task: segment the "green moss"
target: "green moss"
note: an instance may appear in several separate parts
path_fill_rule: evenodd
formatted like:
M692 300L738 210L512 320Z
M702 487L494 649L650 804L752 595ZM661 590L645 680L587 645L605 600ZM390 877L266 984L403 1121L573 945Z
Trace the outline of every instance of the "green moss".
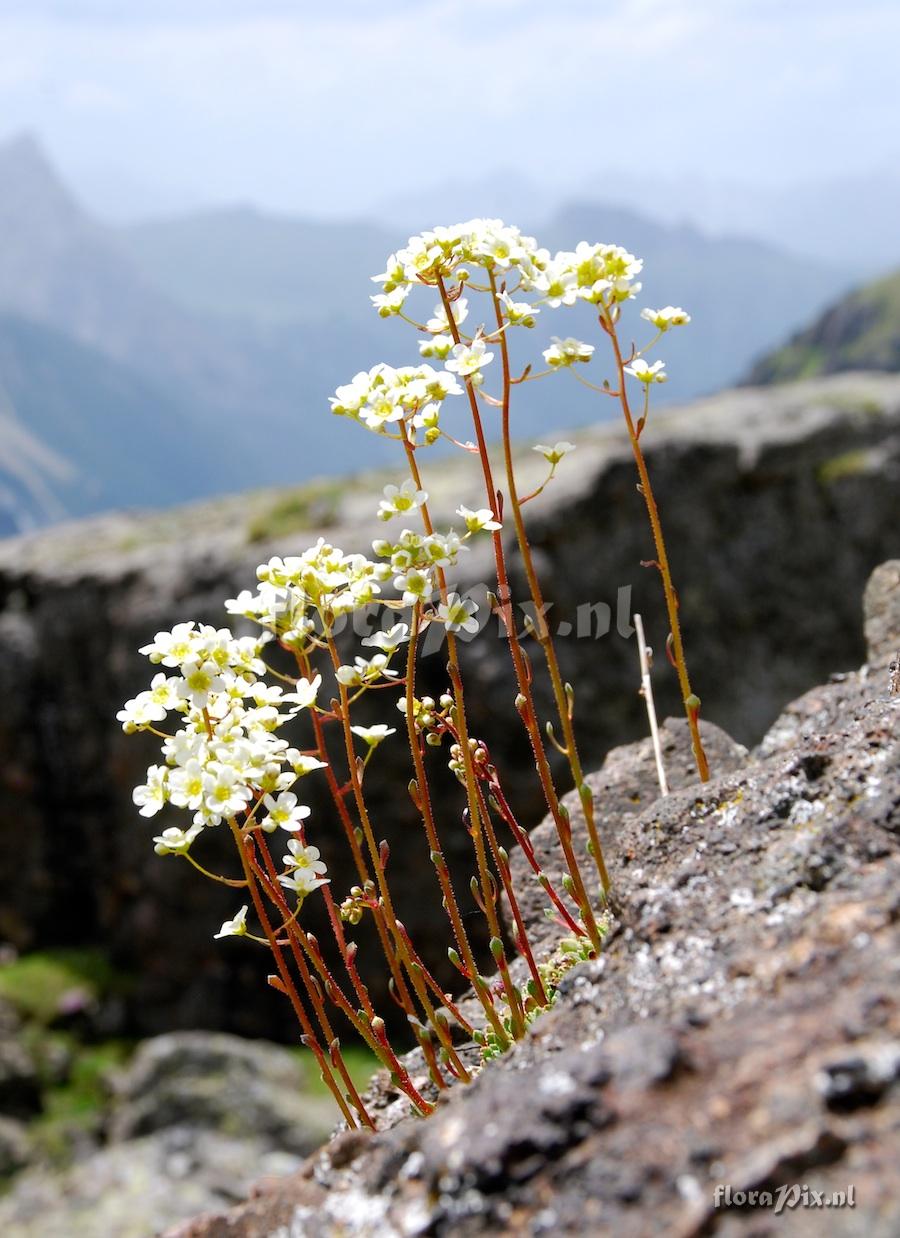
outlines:
M353 1083L362 1094L381 1065L372 1052L362 1044L341 1045L342 1055ZM332 1094L320 1075L316 1060L308 1049L302 1048L295 1051L303 1065L307 1080L306 1089L311 1096L320 1096L332 1100Z
M870 466L870 453L864 449L856 449L841 454L820 464L816 471L817 480L823 485L828 486L845 477L854 476L867 472Z
M50 1023L59 1012L62 1000L67 993L78 988L93 997L121 987L123 979L112 967L104 954L97 950L63 948L24 955L14 961L0 966L0 996L8 1000L24 1018L43 1024Z
M337 519L343 487L336 483L320 483L299 489L282 496L268 508L257 514L248 527L247 536L250 544L311 529L331 527Z
M96 1132L101 1128L109 1102L109 1076L124 1065L133 1050L133 1044L119 1040L103 1042L86 1047L79 1046L74 1039L55 1034L36 1049L35 1055L38 1061L51 1059L54 1050L72 1052L71 1064L65 1080L47 1085L43 1093L43 1112L31 1124L30 1133L36 1145L51 1162L62 1166L70 1160L74 1141L85 1132Z

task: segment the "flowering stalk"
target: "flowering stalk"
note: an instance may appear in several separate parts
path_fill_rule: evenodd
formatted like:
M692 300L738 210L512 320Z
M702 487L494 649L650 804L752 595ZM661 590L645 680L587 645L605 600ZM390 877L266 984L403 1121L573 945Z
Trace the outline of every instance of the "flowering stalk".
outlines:
M374 871L380 898L380 905L397 947L397 952L406 966L411 982L431 1024L448 1049L453 1049L447 1031L438 1023L422 976L409 957L404 937L399 929L386 877L381 851L377 844L363 793L360 769L354 746L350 720L348 688L339 679L340 714L345 740L350 779L364 836ZM340 657L332 635L326 634L326 642L335 670L341 667Z
M588 832L589 850L596 865L604 894L609 890L610 882L595 821L593 795L584 777L572 720L573 708L572 695L563 682L554 644L545 617L546 608L523 517L513 462L510 422L511 389L512 385L507 336L495 272L490 270L489 278L502 362L502 395L501 426L508 501L512 512L517 542L535 610L536 638L544 654L564 739L563 750L580 798Z
M469 829L475 848L481 894L480 903L488 922L494 956L498 963L510 1011L514 1012L521 999L511 980L502 944L502 933L497 915L493 880L488 867L484 844L484 828L490 828L489 818L484 813L469 738L463 682L460 670L456 635L447 625L448 670L453 690L454 708L453 712L454 734L461 753L464 785L466 789ZM407 687L407 719L414 708L415 669L414 641L411 637L406 679ZM404 430L403 443L411 476L416 487L422 493L422 480L415 454L416 448ZM450 607L450 596L443 568L437 568L436 579L443 606ZM420 503L420 513L426 536L433 536L434 529L426 499ZM524 1026L515 1015L513 1021L513 1034L517 1037L524 1032ZM418 746L420 742L413 732L410 737L411 746ZM497 1032L497 1018L489 1015L489 1019ZM418 614L417 610L414 615L414 634L417 630ZM426 774L422 765L422 778Z
M573 848L571 826L557 795L545 750L531 688L531 676L510 614L511 594L501 532L501 513L478 404L475 384L470 376L466 376L465 385L477 441L478 452L484 477L486 496L492 512L495 526L492 537L501 610L518 686L517 708L528 733L544 797L553 819L566 862L573 896L578 906L584 928L594 948L600 950L600 933ZM452 311L452 306L443 277L438 276L436 282L457 348L462 346Z
M694 758L701 781L708 781L710 773L699 728L700 699L693 693L686 663L679 618L679 604L672 578L660 519L646 463L640 443L640 436L646 422L646 408L640 421L636 424L631 409L626 384L626 367L618 337L615 316L606 306L600 313L599 322L610 338L614 354L618 384L618 395L640 480L639 489L646 506L657 555L656 563L662 580L671 636L672 659L677 673L684 707L690 731ZM661 364L656 363L657 369L644 365L635 372L640 381L645 381L648 396L650 381L661 373Z

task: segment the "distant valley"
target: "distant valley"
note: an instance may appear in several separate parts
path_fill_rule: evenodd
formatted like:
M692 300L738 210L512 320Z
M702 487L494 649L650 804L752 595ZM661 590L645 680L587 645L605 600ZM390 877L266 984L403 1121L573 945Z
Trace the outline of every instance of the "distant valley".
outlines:
M380 321L369 306L370 278L407 233L370 222L321 222L237 207L116 227L99 223L74 199L34 141L26 136L0 148L0 533L113 507L158 506L243 488L299 481L379 463L387 458L378 439L328 415L328 397L338 383L379 360L401 363L417 356L407 326ZM672 378L662 394L669 403L730 385L846 287L842 270L744 238L711 238L691 228L666 226L630 212L584 201L559 209L538 233L548 248L566 247L583 238L616 240L646 259L643 304L677 302L689 308L694 323L663 350ZM599 420L608 412L596 397L562 378L553 385L526 386L515 414L517 434L524 437ZM576 311L546 314L524 342L533 356L553 334L591 336L593 324ZM523 208L521 227L533 226Z

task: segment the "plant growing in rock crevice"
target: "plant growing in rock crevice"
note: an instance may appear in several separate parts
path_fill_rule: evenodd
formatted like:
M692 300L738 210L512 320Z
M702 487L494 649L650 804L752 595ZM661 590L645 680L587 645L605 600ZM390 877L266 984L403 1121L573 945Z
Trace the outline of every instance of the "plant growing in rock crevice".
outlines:
M170 804L191 814L187 828L168 826L154 839L158 853L181 855L208 877L245 892L248 900L215 936L248 936L269 948L277 971L268 979L291 1003L303 1036L349 1126L373 1124L341 1054L337 1018L366 1043L421 1115L432 1108L397 1054L357 967L358 950L378 943L397 1003L403 1008L437 1091L471 1076L450 1026L453 1021L491 1057L522 1036L532 1019L552 1002L562 958L587 957L600 950L608 873L575 737L573 688L563 680L525 522L524 509L552 481L572 444L537 445L549 465L545 481L528 495L520 495L513 458L511 408L515 386L591 362L594 346L566 337L544 351L544 370L512 373L508 334L533 327L537 313L587 301L612 347L616 383L587 384L621 402L647 506L671 629L671 654L681 685L701 778L708 777L678 622L678 605L640 439L646 425L651 386L664 378L661 361L648 366L644 350L623 353L617 334L622 305L636 296L641 263L618 246L585 244L554 256L500 221L479 220L422 234L389 258L374 305L382 317L400 316L419 333L420 363L399 368L379 364L336 390L332 411L398 443L408 476L386 489L377 514L384 523L409 518L399 533L373 541L374 558L342 551L322 539L298 556L271 559L258 569L258 587L226 603L229 614L256 624L256 636L185 622L141 650L165 670L118 714L126 730L148 730L161 739L164 763L152 766L133 798L146 817ZM518 688L513 706L527 734L543 799L557 829L562 875L545 873L504 791L502 777L484 741L471 731L458 644L481 627L477 605L455 593L449 576L471 539L486 535L492 540L495 578L487 597L504 630ZM353 709L362 696L381 692L401 713L413 769L407 789L418 812L452 937L448 955L477 1002L467 1005L445 993L399 917L387 875L389 850L380 837L364 791L367 767L401 722L361 726ZM442 439L477 457L484 485L484 508L458 507L459 529L436 530L419 453ZM355 882L336 897L294 786L309 776L324 778ZM562 957L536 959L519 906L506 845L521 847L561 932ZM486 977L479 966L441 840L461 823L472 843L471 896L486 921L495 976ZM239 877L209 873L192 850L205 831L220 825L230 830L240 862ZM417 693L418 658L427 630L441 632L448 679L438 701ZM588 840L581 856L548 759L550 744L565 757L584 811ZM534 608L523 637L516 628L503 527L511 523ZM302 919L304 900L321 897L342 963L337 975ZM444 748L461 789L458 805L437 804L429 782L430 749ZM341 635L349 618L380 605L389 622L360 641L364 649L347 662ZM528 641L536 645L550 682L557 718L540 725ZM475 440L462 442L449 434L442 417L447 402L462 399ZM504 476L498 486L488 448L487 418L499 409ZM439 299L431 317L422 322L406 311L410 294L425 286ZM643 311L660 335L689 320L682 310ZM307 724L307 746L295 747L278 733L301 714ZM501 923L501 899L508 905L519 964L514 965ZM644 388L643 412L635 422L627 390L629 378ZM481 297L486 317L470 334L464 329L473 297ZM280 830L289 836L281 862L271 847ZM270 654L293 659L289 675ZM485 380L495 371L501 378L494 394Z

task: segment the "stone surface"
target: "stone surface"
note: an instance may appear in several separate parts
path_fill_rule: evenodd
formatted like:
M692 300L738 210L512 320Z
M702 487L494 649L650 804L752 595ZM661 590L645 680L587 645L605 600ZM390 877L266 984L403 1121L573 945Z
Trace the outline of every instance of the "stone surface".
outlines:
M27 1164L31 1153L31 1147L26 1124L7 1117L0 1117L0 1183Z
M158 630L188 616L223 623L223 600L253 580L256 562L271 553L289 553L315 538L310 530L268 545L250 542L250 528L265 504L250 495L156 517L112 517L0 544L0 936L21 949L76 942L102 942L136 979L123 1026L138 1035L203 1025L280 1039L293 1035L292 1017L282 996L265 987L261 958L242 941L213 942L215 930L241 902L174 859L154 858L149 841L157 826L136 816L130 791L156 753L151 739L123 737L114 720L115 709L147 681L148 667L135 650ZM858 617L864 581L874 565L896 552L896 498L900 476L900 378L849 375L777 390L729 393L653 418L646 443L676 576L695 687L704 701L703 714L747 745L759 740L789 699L865 656ZM613 630L602 639L560 637L559 653L565 675L575 686L584 767L597 768L611 747L647 734L633 644L616 634L618 590L632 589L620 618L639 608L657 655L654 685L661 716L679 712L674 677L662 654L665 634L657 574L638 565L653 554L626 444L615 425L573 434L579 445L554 484L527 510L553 619L578 631L579 607L607 604ZM366 778L377 829L392 845L391 875L402 916L421 951L439 968L445 958L445 923L428 874L428 852L406 794L406 759L400 736L382 747ZM503 644L491 632L465 650L471 678L472 730L488 741L524 823L536 826L543 812L524 735L512 716L514 689ZM374 500L384 477L348 486L336 504L329 536L349 548L368 548ZM447 522L460 501L480 505L469 460L461 456L431 469L436 517ZM446 849L466 889L470 870L458 788L438 770L435 785ZM380 959L362 949L359 962L379 1006L390 1015ZM420 685L437 696L446 686L442 657L423 660ZM316 843L329 855L331 815L312 789ZM211 837L208 867L234 872L228 839ZM487 545L467 556L465 580L485 580L490 572ZM522 452L524 486L542 464L527 447ZM335 893L350 881L335 870Z
M865 610L865 631L869 664L880 667L891 661L900 651L900 559L894 559L879 566L872 574L867 585L864 602Z
M15 1118L28 1118L38 1112L41 1105L39 1081L34 1061L19 1039L17 1030L6 1033L0 1032L0 1114Z
M624 824L659 797L659 785L651 740L620 746L609 753L600 770L586 777L594 797L595 822L604 853L611 856L619 851ZM546 898L524 853L516 847L511 856L512 871L522 914L531 926L530 940L548 949L559 936L559 926L542 916ZM687 721L680 719L666 719L660 728L660 738L668 784L673 791L697 782ZM747 750L714 725L700 721L703 743L712 771L723 773L740 768L747 759ZM561 857L556 829L552 819L547 819L530 833L536 861L561 892L565 867ZM572 792L562 800L570 815L575 853L580 857L586 853L588 836L579 794ZM511 915L507 914L507 925L512 925Z
M223 1207L246 1196L260 1174L285 1175L297 1167L298 1157L274 1150L263 1140L233 1138L213 1132L186 1128L175 1128L98 1151L62 1174L49 1174L43 1169L28 1170L18 1178L10 1193L0 1198L0 1230L6 1238L149 1238L194 1212Z
M172 1238L327 1238L333 1235L599 1235L633 1236L774 1235L892 1238L900 1229L900 963L900 700L888 695L885 676L854 674L807 695L816 702L778 721L759 750L701 786L686 786L656 800L639 771L647 767L644 747L618 752L604 775L634 763L647 800L619 819L611 859L617 918L601 959L579 965L564 979L557 1003L513 1050L490 1064L470 1087L453 1089L427 1122L405 1119L372 1136L351 1132L321 1150L298 1172L231 1212L204 1216L172 1230ZM796 1189L827 1193L855 1188L854 1208L759 1210L714 1207L719 1183L736 1191Z
M109 1136L118 1142L177 1126L214 1131L233 1138L257 1137L285 1151L303 1155L321 1144L333 1128L333 1106L306 1093L304 1070L295 1055L276 1045L246 1040L222 1033L181 1032L156 1037L142 1044L126 1070L114 1081L114 1100Z

